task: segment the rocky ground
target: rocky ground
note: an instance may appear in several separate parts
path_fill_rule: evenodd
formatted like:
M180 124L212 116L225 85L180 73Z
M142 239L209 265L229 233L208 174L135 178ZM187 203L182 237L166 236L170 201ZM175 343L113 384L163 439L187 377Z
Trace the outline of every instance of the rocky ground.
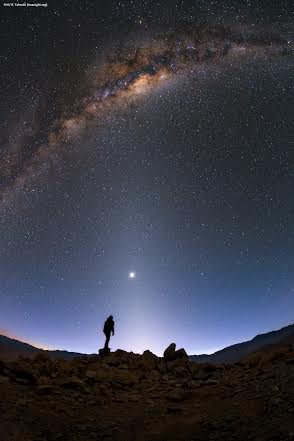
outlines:
M292 344L266 354L254 354L242 362L230 365L195 364L182 354L180 358L171 361L172 357L158 358L148 351L141 355L119 351L101 356L90 356L67 361L50 359L43 355L38 355L33 359L21 358L15 361L0 361L0 441L92 441L101 440L138 441L196 441L219 440L294 441L294 349Z

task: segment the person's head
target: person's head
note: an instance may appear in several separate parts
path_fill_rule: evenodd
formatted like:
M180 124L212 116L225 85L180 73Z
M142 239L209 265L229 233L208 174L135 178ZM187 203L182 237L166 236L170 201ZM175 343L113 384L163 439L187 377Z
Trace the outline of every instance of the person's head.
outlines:
M113 318L113 316L111 315L107 318L110 320L114 319Z

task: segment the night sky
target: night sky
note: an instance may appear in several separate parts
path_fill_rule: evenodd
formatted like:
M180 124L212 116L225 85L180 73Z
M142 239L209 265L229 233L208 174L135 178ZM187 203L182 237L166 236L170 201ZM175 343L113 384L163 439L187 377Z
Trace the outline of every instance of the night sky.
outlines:
M160 1L48 1L48 7L1 7L1 48L0 239L0 332L40 346L89 353L95 352L104 345L103 324L109 314L114 316L116 334L110 341L110 348L142 353L147 348L159 355L172 341L191 354L210 352L292 323L294 306L294 75L294 6L292 1L275 0L237 1L172 0Z

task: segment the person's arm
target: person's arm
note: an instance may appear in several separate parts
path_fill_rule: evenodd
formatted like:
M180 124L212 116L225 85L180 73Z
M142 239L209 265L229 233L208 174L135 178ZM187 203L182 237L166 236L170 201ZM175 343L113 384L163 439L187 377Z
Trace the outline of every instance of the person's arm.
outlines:
M114 324L113 322L112 331L112 335L114 335Z

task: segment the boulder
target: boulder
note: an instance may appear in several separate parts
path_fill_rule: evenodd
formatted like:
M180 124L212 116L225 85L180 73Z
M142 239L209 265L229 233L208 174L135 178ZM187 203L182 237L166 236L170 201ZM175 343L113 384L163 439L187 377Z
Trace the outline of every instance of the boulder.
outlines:
M114 354L115 354L115 356L123 360L126 360L128 358L129 354L129 353L123 350L119 349L117 349Z
M108 354L110 354L111 350L110 352L110 348L101 348L103 349L99 349L99 354L100 356L104 356Z
M119 366L119 369L125 370L128 370L128 364L126 363L121 363L123 364L119 364L118 368Z
M23 365L18 363L14 363L10 368L10 371L8 372L8 376L14 381L19 384L29 385L30 384L35 384L37 383L37 379L31 367L26 365Z
M201 385L201 383L194 380L191 380L187 382L187 387L190 389L196 389L200 387Z
M174 370L175 375L178 377L182 377L187 375L188 373L187 369L185 368L187 367L181 366L176 366Z
M164 352L164 360L167 361L171 361L179 359L187 359L188 361L188 356L184 348L178 349L180 350L174 350L176 349L176 345L177 344L173 343L169 345Z
M93 370L87 370L84 375L85 377L86 382L89 384L94 384L97 379L97 372Z
M157 368L160 373L160 374L165 375L167 371L167 366L165 361L161 359L158 363Z
M176 358L176 359L183 358L184 358L188 359L188 356L185 350L183 349L185 348L182 348L180 349L175 352Z
M175 373L175 370L179 367L184 368L187 373L188 373L188 361L184 358L181 358L170 361L167 361L166 363L166 367L169 372L171 372Z
M167 406L167 413L171 414L175 414L182 413L183 411L182 405L175 403L169 403Z
M113 381L123 386L130 387L134 385L138 382L138 379L136 375L129 372L119 371L115 374Z
M185 391L182 389L178 387L174 389L170 391L169 391L166 397L169 401L178 402L182 401L185 399L186 395Z
M69 377L71 378L64 379L60 379L60 381L58 381L58 385L63 388L67 389L78 390L84 390L86 386L84 382L83 381L79 379L74 377Z
M144 370L147 371L151 371L157 368L158 363L158 359L156 355L151 352L152 351L147 350L146 352L145 350L142 356L141 355L137 363L138 365L138 369Z
M9 377L0 375L0 384L9 383Z
M3 360L0 360L0 374L6 373L5 372L7 369L6 365Z
M163 356L165 361L171 361L175 359L175 351L176 345L175 343L171 343L165 350Z

